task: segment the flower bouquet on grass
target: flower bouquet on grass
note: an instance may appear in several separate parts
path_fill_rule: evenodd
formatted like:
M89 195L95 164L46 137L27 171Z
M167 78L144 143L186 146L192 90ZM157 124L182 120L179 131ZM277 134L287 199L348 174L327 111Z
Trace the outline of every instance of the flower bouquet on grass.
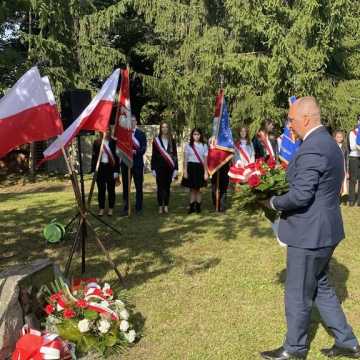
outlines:
M115 296L113 289L106 283L102 286L94 279L83 279L78 281L69 287L62 279L58 279L50 286L51 290L45 286L47 300L47 304L44 309L46 316L46 327L48 331L57 333L62 338L76 345L76 353L83 354L90 352L95 352L105 358L115 353L119 353L136 340L137 335L131 324L131 316L124 301Z
M254 163L252 163L243 168L242 173L242 181L235 186L235 190L233 198L233 204L239 209L247 212L252 215L262 209L266 218L271 222L274 233L278 240L277 232L279 219L279 214L275 211L261 205L263 201L268 200L273 196L282 195L288 191L288 183L286 177L286 166L276 164L275 160L271 159L266 161L263 159L259 159Z

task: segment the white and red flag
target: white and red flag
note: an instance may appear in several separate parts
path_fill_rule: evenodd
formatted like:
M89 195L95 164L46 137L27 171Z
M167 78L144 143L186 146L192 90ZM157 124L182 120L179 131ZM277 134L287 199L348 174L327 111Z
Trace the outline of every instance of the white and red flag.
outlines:
M119 110L119 115L116 121L114 135L117 140L117 152L121 159L128 167L132 167L133 161L133 148L134 144L132 134L132 121L130 101L129 73L129 69L121 69L121 87L119 95L119 104L118 102Z
M110 77L106 81L98 93L89 104L72 124L43 152L44 158L41 162L54 159L61 155L62 149L69 145L76 135L82 130L90 130L104 132L107 130L112 109L115 95L119 78L119 69L116 69Z
M51 97L52 92L48 78L41 78L39 71L37 67L33 67L24 74L0 101L0 158L4 156L10 151L18 146L36 141L46 140L63 132L62 123L54 102Z

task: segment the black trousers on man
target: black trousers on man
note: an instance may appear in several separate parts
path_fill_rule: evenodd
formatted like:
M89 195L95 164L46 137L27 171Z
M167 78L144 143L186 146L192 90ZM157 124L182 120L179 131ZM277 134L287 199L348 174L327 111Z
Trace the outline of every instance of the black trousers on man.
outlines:
M360 207L360 157L349 157L349 199L348 197L349 203L355 203L357 197L357 202ZM357 184L358 186L357 195L355 189Z
M157 193L158 205L161 206L167 206L169 205L170 193L170 186L171 186L173 170L169 168L161 168L156 171L156 173Z
M114 171L109 163L100 163L99 169L96 180L98 189L98 201L100 209L104 209L106 200L106 191L108 192L108 196L109 208L113 210L115 203L115 186Z
M131 175L130 182L133 177L136 191L136 197L135 208L136 212L141 211L143 206L143 189L144 171L143 166L139 167L135 167L131 168ZM125 213L128 211L129 202L128 183L128 167L122 161L121 166L122 179L123 189L123 201L124 205L123 209Z
M284 347L288 352L306 352L308 345L308 335L312 306L316 305L322 319L327 328L333 333L336 345L345 348L351 348L357 346L358 342L349 324L348 324L334 289L329 283L328 275L329 269L329 263L336 246L316 249L307 249L292 247L289 246L287 250L287 275L285 289L285 308L287 324L287 332Z

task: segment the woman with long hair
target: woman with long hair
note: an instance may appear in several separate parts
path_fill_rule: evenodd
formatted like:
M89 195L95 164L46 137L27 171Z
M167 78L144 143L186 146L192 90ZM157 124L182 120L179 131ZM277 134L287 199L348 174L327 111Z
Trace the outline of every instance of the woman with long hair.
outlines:
M260 129L256 135L253 140L253 144L255 152L255 159L262 158L267 160L272 158L275 162L276 156L276 150L277 148L276 139L272 139L269 135L273 133L274 127L274 123L272 119L267 119L262 122Z
M202 132L199 128L195 128L191 131L189 143L185 145L184 154L184 164L182 185L190 189L190 204L188 213L199 212L201 211L201 188L205 186L208 179L207 159L208 153L208 147L204 142Z
M255 162L255 152L254 147L250 139L249 130L246 126L239 127L239 138L235 145L235 150L234 163L239 167L243 167L251 163Z
M159 130L159 135L153 140L151 164L151 170L156 179L157 189L157 196L159 208L159 214L168 213L168 209L170 196L170 187L173 179L177 176L178 166L177 152L176 143L172 135L170 127L167 122L161 122Z

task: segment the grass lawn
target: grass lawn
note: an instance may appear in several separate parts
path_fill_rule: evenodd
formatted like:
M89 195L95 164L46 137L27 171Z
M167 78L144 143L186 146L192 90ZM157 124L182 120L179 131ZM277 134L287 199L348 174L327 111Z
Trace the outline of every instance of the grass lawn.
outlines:
M281 345L285 330L283 299L285 272L285 250L279 247L266 220L260 217L247 217L231 208L226 214L218 214L211 211L210 194L206 191L202 214L186 215L187 193L177 186L171 197L170 215L157 215L155 187L152 178L146 177L144 215L127 218L104 218L122 232L121 236L112 233L100 225L96 220L92 220L120 271L125 273L129 296L143 320L143 338L121 358L125 359L148 360L189 359L259 359L258 353ZM66 261L71 243L70 239L57 245L46 245L42 235L43 226L55 217L66 224L75 212L72 190L67 180L59 180L55 178L31 183L3 183L0 189L0 228L1 240L0 271L11 265L47 256L63 267ZM343 212L347 237L338 248L332 261L332 277L349 320L358 336L360 336L360 268L359 263L360 237L359 230L360 208L343 207ZM92 239L87 244L87 275L96 276L112 281L117 279ZM333 341L319 321L315 312L311 334L312 342L308 359L326 359L318 353L322 347L332 345ZM73 274L79 273L79 262L77 258L72 267ZM120 212L120 193L116 212Z

